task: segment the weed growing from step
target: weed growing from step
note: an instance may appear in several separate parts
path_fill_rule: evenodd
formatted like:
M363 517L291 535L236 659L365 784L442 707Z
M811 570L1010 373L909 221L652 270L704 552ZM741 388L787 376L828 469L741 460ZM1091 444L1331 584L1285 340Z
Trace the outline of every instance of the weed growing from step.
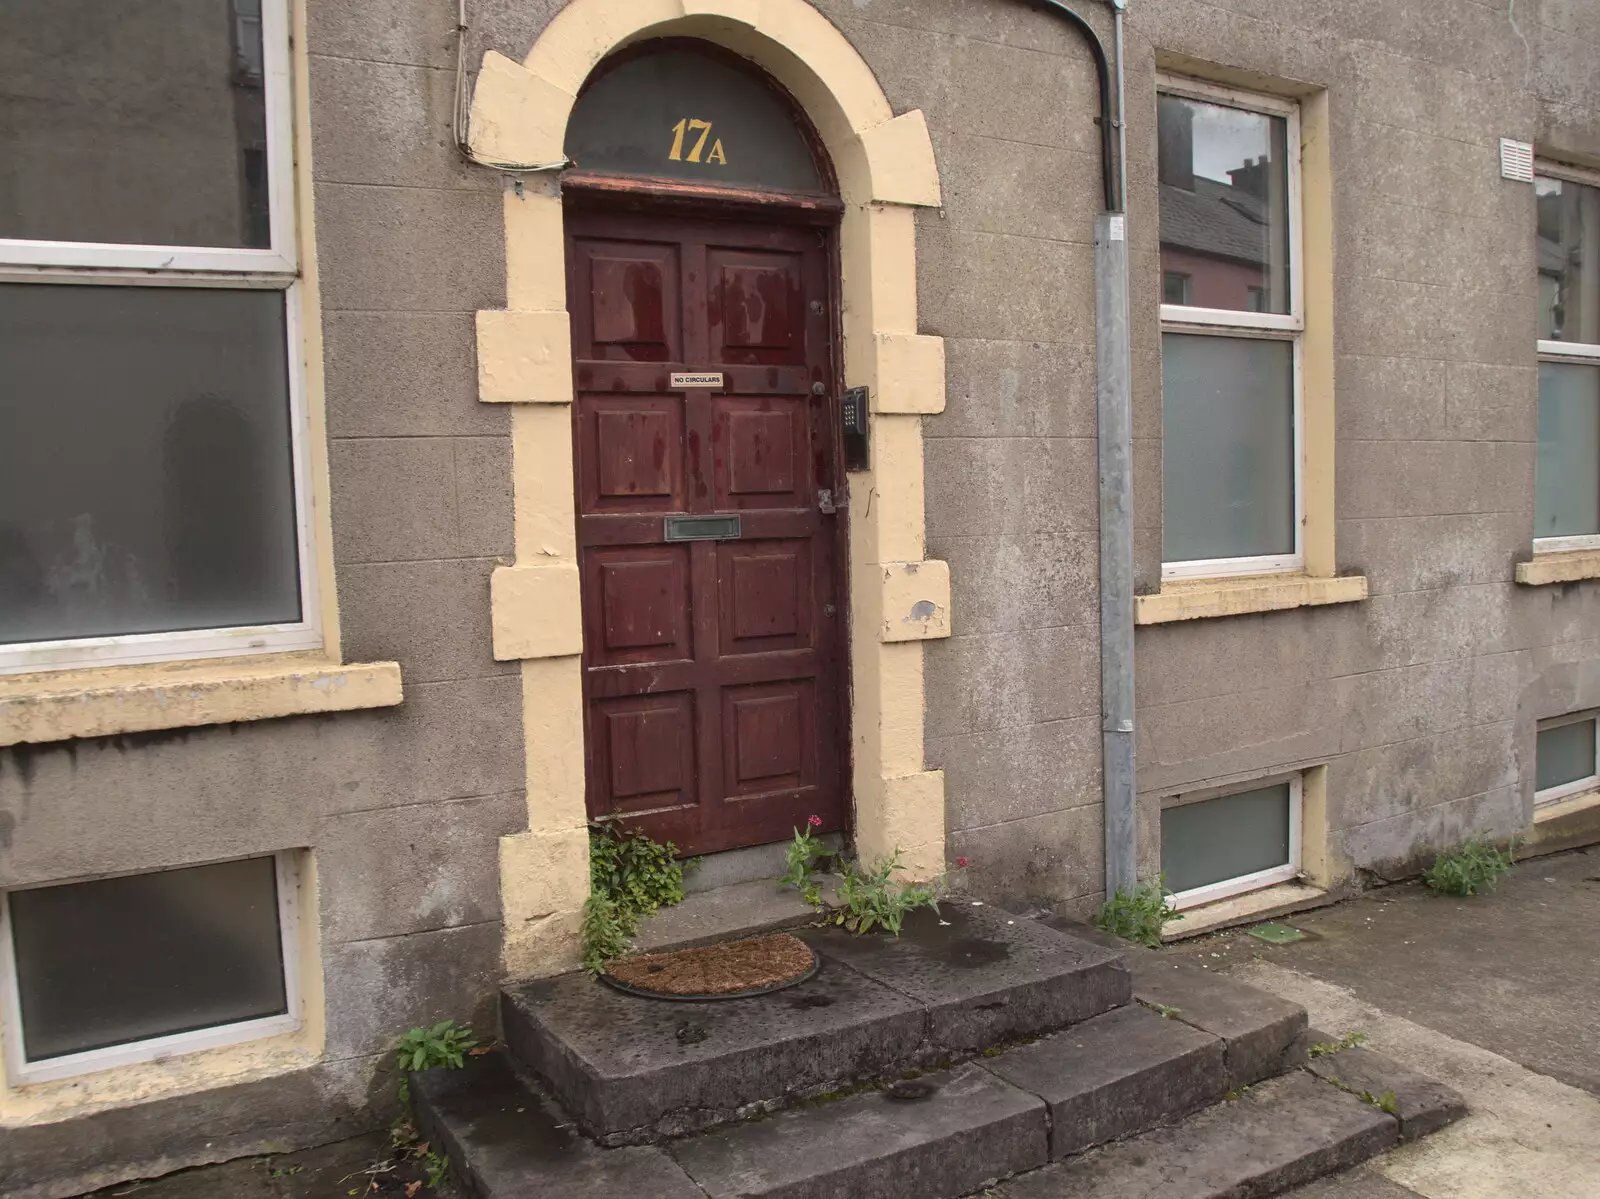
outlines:
M1438 855L1432 867L1422 875L1424 882L1437 894L1455 896L1473 896L1484 890L1492 890L1513 864L1511 852L1503 853L1479 834L1471 838L1456 850Z
M1183 919L1172 901L1172 893L1165 888L1165 875L1156 880L1139 883L1130 891L1121 888L1100 907L1094 922L1097 927L1118 937L1152 948L1160 948L1162 928L1167 921Z
M628 953L641 918L684 900L684 874L698 865L698 859L679 863L673 842L657 843L639 830L625 831L613 824L597 824L590 827L591 894L584 906L580 931L584 969L599 974L607 963Z
M799 890L806 902L818 911L824 923L840 926L851 932L865 934L878 927L898 937L908 913L924 906L938 912L938 898L944 888L943 877L931 883L906 882L895 879L903 852L898 848L871 868L863 868L859 862L841 861L838 865L838 904L830 904L823 899L815 874L816 865L829 854L813 833L822 821L813 814L804 830L796 829L787 850L787 870L780 881Z
M421 1139L414 1116L409 1085L409 1072L438 1068L461 1069L468 1054L484 1054L488 1049L480 1048L471 1028L451 1020L444 1020L432 1026L414 1027L402 1036L396 1050L399 1075L398 1090L401 1112L390 1129L390 1148L394 1157L367 1172L374 1174L373 1189L377 1188L376 1173L391 1174L408 1158L420 1163L426 1173L426 1181L418 1180L406 1183L408 1196L425 1185L433 1191L438 1188L448 1170L448 1159Z
M1376 1095L1369 1091L1364 1090L1357 1095L1362 1101L1378 1108L1388 1114L1397 1116L1400 1112L1396 1094L1391 1090L1386 1090Z
M1358 1048L1369 1040L1367 1033L1356 1031L1347 1034L1335 1042L1316 1042L1311 1045L1308 1052L1310 1058L1315 1059L1335 1054L1351 1048Z

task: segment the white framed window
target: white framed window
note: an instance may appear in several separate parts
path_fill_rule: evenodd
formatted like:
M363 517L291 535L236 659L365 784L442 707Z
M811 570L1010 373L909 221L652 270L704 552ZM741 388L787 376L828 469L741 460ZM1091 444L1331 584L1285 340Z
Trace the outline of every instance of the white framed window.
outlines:
M1548 552L1600 548L1600 174L1539 162L1536 177L1539 326L1539 391L1534 550Z
M43 1082L295 1031L300 1023L296 854L286 853L17 889L0 894L0 1031L3 1035L8 1078L14 1083Z
M0 67L10 94L30 100L0 110L0 389L0 673L321 648L307 475L308 439L296 232L288 0L211 0L217 20L173 22L156 5L118 22L115 36L83 37L104 20L97 0L62 0L42 19L36 7L0 17Z
M1299 571L1304 568L1303 424L1301 383L1304 318L1302 290L1299 108L1295 102L1166 76L1158 80L1158 155L1162 278L1187 277L1182 293L1164 284L1161 309L1163 357L1163 579L1180 579Z
M1594 712L1567 715L1539 722L1536 733L1535 788L1535 804L1540 805L1558 802L1579 795L1600 790L1600 720Z
M1296 879L1301 872L1303 787L1301 774L1245 789L1177 796L1163 807L1161 815L1161 861L1165 884L1174 894L1173 904L1182 910Z

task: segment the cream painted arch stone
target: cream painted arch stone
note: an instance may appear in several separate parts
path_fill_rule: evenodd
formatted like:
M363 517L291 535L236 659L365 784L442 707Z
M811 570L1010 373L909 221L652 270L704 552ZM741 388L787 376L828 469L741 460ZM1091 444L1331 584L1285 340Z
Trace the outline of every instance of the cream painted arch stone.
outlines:
M873 470L850 476L851 673L855 831L859 853L872 860L900 847L909 874L928 879L944 870L945 820L943 772L924 769L924 641L950 634L950 580L946 563L926 560L921 416L945 407L943 340L917 334L914 207L940 204L939 179L925 120L920 110L895 115L867 64L833 24L803 0L574 0L548 26L521 65L492 51L485 55L471 108L470 141L476 155L498 162L548 163L562 159L565 128L578 91L600 59L630 42L667 35L698 37L742 54L787 86L814 122L834 162L846 206L840 234L846 378L872 388ZM500 853L505 969L514 976L548 975L574 966L581 906L589 893L581 661L582 638L574 506L571 356L561 198L555 178L537 175L504 195L508 310L479 312L477 322L481 402L512 404L516 563L495 571L490 592L495 657L522 662L529 830L502 838Z

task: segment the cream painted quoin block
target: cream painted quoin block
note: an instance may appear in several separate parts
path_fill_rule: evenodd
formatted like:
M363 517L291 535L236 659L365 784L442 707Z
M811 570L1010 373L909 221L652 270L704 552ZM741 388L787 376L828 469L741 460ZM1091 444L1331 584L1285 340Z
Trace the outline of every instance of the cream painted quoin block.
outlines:
M668 36L701 38L752 60L790 91L814 123L835 166L845 207L840 236L846 382L872 387L873 470L850 475L851 680L856 844L868 861L900 849L908 876L931 879L946 867L943 772L924 769L924 641L950 635L950 584L947 564L926 560L921 417L945 408L943 341L918 334L914 207L941 204L939 177L923 113L894 113L869 67L835 26L803 0L576 0L554 18L520 64L492 50L485 55L470 108L469 139L475 154L500 162L546 163L563 160L566 125L578 91L603 57L638 40ZM574 517L570 347L562 206L557 177L535 174L505 193L507 310L477 314L480 401L512 404L516 563L495 573L491 596L495 657L521 661L530 828L504 838L500 853L505 969L514 976L548 975L576 965L579 912L588 892L581 674L582 633Z

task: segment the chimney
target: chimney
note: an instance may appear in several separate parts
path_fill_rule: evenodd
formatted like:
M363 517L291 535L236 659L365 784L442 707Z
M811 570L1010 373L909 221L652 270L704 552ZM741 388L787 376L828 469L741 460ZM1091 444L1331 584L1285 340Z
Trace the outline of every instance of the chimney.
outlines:
M1162 95L1158 97L1158 178L1160 183L1181 188L1192 192L1194 188L1193 151L1193 126L1194 112L1189 102L1180 98Z
M1268 199L1269 175L1269 157L1264 155L1257 159L1246 158L1243 167L1231 169L1227 172L1233 188L1256 197L1264 201Z

